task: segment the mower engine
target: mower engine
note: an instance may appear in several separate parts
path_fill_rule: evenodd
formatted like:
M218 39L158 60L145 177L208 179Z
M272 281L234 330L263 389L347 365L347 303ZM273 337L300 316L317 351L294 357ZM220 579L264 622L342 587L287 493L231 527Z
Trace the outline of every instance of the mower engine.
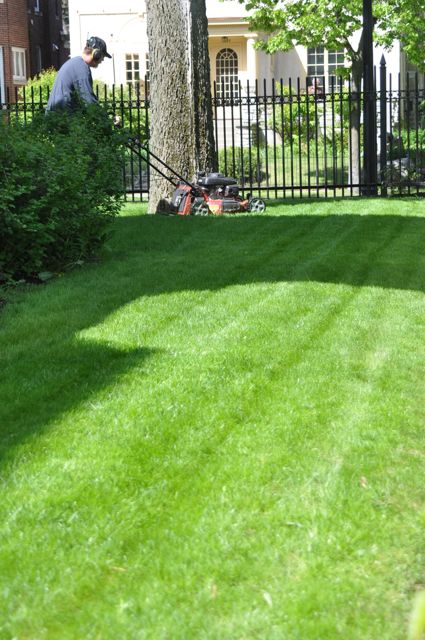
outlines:
M264 201L257 198L253 198L249 195L245 198L239 195L239 188L235 179L224 175L220 173L211 173L207 174L198 174L198 179L197 183L203 192L210 212L214 214L233 213L256 210L259 211L264 211L265 207ZM257 208L253 207L254 203Z
M232 213L241 211L241 200L239 197L239 189L234 178L227 177L220 173L210 173L206 175L198 174L198 184L202 189L205 195L210 212L215 214Z

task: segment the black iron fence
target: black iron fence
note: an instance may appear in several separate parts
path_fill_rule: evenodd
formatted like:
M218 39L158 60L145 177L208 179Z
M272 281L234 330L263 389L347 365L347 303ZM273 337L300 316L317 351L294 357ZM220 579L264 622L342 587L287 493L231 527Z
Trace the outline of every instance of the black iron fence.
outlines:
M214 94L215 131L220 170L235 176L244 189L275 198L352 196L369 194L384 195L398 194L417 195L425 193L425 78L415 73L406 78L406 86L400 87L400 78L393 78L382 64L378 78L378 89L375 75L374 91L369 94L354 91L352 81L335 77L329 85L296 81L285 86L282 81L256 82L255 86L237 87L236 96L218 97L216 86ZM364 110L367 101L372 104L377 134L374 144L369 141L368 152L373 154L377 178L373 184L368 182L365 170Z
M334 77L329 85L323 81L309 82L256 81L255 85L213 86L214 127L219 169L223 173L236 177L242 190L253 192L267 198L356 196L372 193L378 195L420 195L425 193L425 78L411 73L401 87L400 77L393 78L382 63L379 73L375 75L375 85L372 94L354 90L352 81ZM106 104L111 113L120 115L123 125L146 142L149 137L149 100L143 87L103 87L98 93L99 101ZM123 175L128 198L145 199L149 193L150 171L144 160L128 149ZM30 119L36 112L44 110L48 95L27 89L1 105L10 118ZM365 144L363 137L363 115L366 101L372 101L376 122L377 137L373 149L377 178L376 183L368 185L364 170Z

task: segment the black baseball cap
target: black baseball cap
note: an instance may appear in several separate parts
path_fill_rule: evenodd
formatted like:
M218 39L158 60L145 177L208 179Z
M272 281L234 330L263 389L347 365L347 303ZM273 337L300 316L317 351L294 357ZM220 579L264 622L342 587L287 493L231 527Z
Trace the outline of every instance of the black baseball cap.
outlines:
M104 40L98 37L93 36L89 38L88 39L86 45L86 46L91 48L100 50L102 57L112 58L112 56L107 52L107 48L106 44Z

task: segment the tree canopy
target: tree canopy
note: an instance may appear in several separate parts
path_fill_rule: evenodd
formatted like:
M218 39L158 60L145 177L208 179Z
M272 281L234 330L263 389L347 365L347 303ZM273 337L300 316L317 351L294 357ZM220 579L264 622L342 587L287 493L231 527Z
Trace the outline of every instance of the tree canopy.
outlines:
M269 34L268 38L260 43L259 47L270 53L291 49L296 44L307 46L323 46L328 49L345 49L347 61L353 64L361 60L361 47L354 47L352 36L356 31L362 28L362 0L239 0L251 15L250 20L250 28ZM399 40L410 62L416 65L421 70L425 70L425 52L423 44L425 40L425 0L374 0L373 5L373 13L375 20L375 41L389 49L395 40Z

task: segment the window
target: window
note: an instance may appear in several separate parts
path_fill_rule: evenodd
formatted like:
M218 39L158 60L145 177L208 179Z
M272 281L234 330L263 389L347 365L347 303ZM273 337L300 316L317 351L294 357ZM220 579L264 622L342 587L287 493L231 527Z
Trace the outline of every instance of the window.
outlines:
M26 68L25 49L18 48L12 47L12 54L13 76L13 81L16 83L26 83Z
M322 91L326 84L326 89L331 89L333 83L335 91L339 86L338 76L335 73L336 69L344 67L344 50L325 50L324 47L317 47L313 48L308 48L307 57L307 85L312 88L316 87Z
M318 47L314 48L308 48L307 69L307 82L308 86L317 87L324 85L324 73L325 67L324 63L325 51L323 47Z
M335 90L339 85L339 77L335 73L336 69L344 67L344 61L345 59L344 50L329 50L328 53L328 85L331 89L332 82Z
M35 63L36 73L40 73L42 69L42 51L40 46L36 46L35 49Z
M140 65L139 54L126 54L126 81L128 85L135 85L139 83L140 79Z
M229 48L225 48L220 50L216 58L216 73L217 97L222 98L239 97L238 68L238 57L235 51Z

